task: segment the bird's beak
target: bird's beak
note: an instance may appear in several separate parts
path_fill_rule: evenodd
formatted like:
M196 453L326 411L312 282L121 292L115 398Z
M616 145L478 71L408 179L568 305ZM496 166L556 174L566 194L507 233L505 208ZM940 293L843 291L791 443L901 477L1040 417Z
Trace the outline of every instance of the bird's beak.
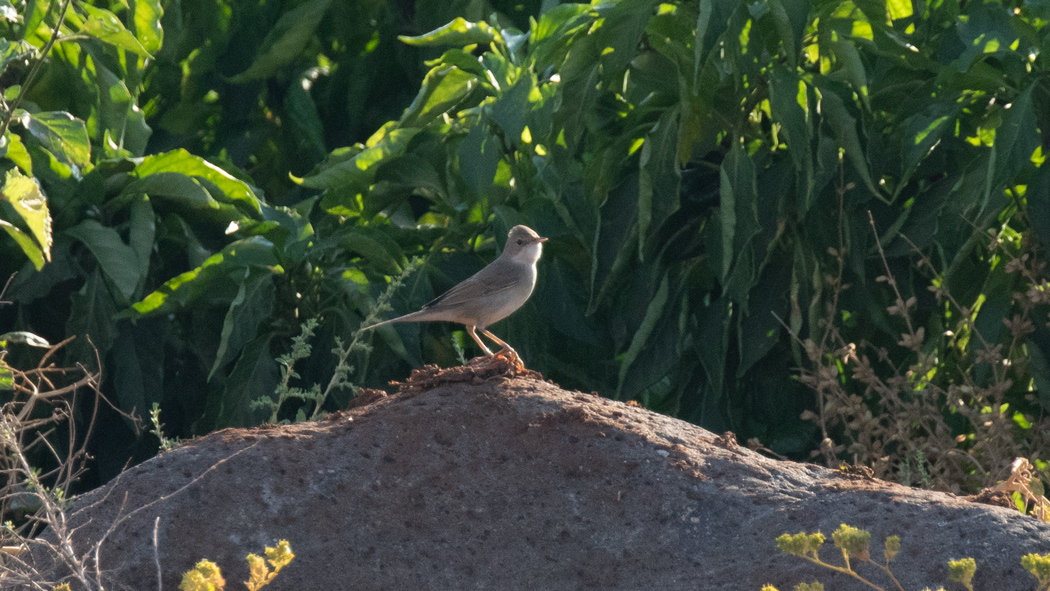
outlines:
M549 240L547 237L540 237L535 240L535 241L541 243L545 242Z

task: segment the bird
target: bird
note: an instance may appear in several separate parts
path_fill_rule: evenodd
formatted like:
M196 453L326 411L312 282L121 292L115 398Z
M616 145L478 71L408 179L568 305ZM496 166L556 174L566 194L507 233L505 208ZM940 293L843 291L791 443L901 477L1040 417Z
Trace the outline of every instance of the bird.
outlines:
M506 356L520 364L516 351L507 343L489 331L489 326L507 317L521 307L531 295L537 280L537 263L542 253L542 244L549 240L525 225L517 225L510 229L502 255L476 273L425 305L418 311L368 326L361 330L368 330L391 323L435 321L457 322L465 325L467 332L489 358L495 356L476 333L480 332L502 348L496 356Z

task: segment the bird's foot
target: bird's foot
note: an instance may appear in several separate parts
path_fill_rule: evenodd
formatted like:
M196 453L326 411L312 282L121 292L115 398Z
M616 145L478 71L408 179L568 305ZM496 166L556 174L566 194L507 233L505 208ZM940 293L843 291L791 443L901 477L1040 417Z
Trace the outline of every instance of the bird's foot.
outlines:
M506 346L494 355L496 357L504 360L509 363L518 371L524 372L526 369L524 364L514 349L508 346Z

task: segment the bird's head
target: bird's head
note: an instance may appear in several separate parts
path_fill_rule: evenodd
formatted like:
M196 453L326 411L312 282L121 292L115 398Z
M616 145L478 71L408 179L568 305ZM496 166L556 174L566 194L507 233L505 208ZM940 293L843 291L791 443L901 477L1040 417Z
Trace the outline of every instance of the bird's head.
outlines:
M541 256L542 250L542 243L549 239L542 237L529 227L522 225L517 225L510 230L504 251L502 256L528 264L535 264Z

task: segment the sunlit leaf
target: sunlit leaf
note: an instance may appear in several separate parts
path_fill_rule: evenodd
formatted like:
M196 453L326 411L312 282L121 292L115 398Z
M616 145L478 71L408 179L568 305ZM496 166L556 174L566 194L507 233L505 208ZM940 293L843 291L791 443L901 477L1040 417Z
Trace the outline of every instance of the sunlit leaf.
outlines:
M461 17L457 17L446 25L420 36L399 36L398 39L407 44L422 47L445 46L462 46L476 44L487 44L499 38L498 32L485 22L470 22Z
M54 112L26 113L22 118L22 123L33 137L62 163L73 165L83 170L90 166L91 149L85 123L66 112Z
M133 34L125 28L122 22L109 10L83 3L76 6L85 12L88 17L82 26L80 32L95 37L120 49L132 52L143 56L152 58L153 56Z
M47 200L41 191L40 187L34 178L24 176L16 169L12 169L6 172L1 199L10 204L14 210L20 217L22 222L28 229L45 261L50 261L51 257L52 237L52 222Z

